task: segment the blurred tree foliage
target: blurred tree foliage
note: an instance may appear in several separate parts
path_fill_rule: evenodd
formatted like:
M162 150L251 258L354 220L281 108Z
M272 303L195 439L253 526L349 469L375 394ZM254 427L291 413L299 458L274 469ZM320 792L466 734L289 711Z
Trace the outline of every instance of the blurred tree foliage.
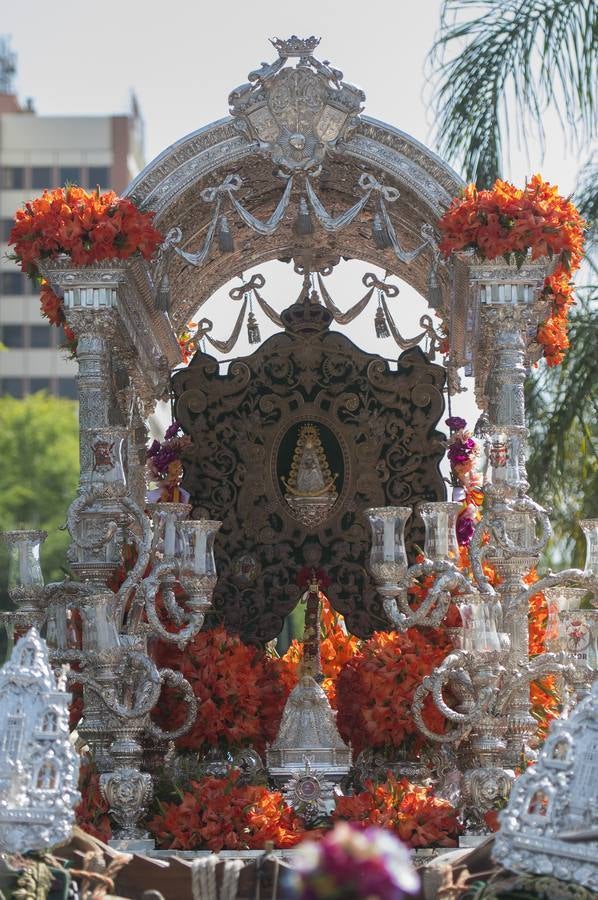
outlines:
M66 561L65 554L70 538L66 530L58 530L65 524L68 507L77 491L79 468L78 435L78 408L74 401L49 396L39 392L22 399L0 397L0 531L22 528L47 529L48 535L42 549L42 565L46 583L63 578ZM7 549L2 545L0 563L0 607L7 609L10 603L7 592Z

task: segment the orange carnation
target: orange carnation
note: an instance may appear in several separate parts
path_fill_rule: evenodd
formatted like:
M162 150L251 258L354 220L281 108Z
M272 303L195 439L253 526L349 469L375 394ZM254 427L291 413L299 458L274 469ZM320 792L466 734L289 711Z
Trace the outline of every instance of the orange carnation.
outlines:
M410 848L436 846L451 847L456 845L456 838L460 830L456 811L448 801L435 797L431 788L413 785L405 779L398 780L389 772L386 783L378 784L368 782L364 791L354 796L338 798L332 821L347 820L360 827L376 826L392 831Z
M287 805L280 792L269 791L264 785L238 785L239 771L231 770L226 778L205 777L189 783L189 790L181 794L180 802L160 804L160 812L147 824L160 846L166 849L193 850L206 849L218 852L223 849L230 850L264 849L268 841L280 848L292 847L305 836L305 828L293 809Z
M425 676L441 663L452 647L443 629L419 629L413 628L404 633L390 632L376 632L343 667L337 681L338 728L344 740L351 743L356 754L367 746L380 748L388 746L400 747L407 741L412 752L417 753L425 741L413 719L411 708L415 691ZM443 732L444 719L428 695L424 709L427 723L434 731Z
M273 740L276 735L287 694L285 686L273 661L257 648L244 644L238 636L231 635L221 626L214 629L202 631L181 651L166 643L159 642L156 649L157 664L178 669L190 683L198 701L198 714L192 730L177 742L178 747L202 752L209 747L223 746L227 748L235 748L252 744L259 752L263 751L265 742ZM175 691L169 690L163 692L154 714L161 727L172 730L184 722L185 706Z

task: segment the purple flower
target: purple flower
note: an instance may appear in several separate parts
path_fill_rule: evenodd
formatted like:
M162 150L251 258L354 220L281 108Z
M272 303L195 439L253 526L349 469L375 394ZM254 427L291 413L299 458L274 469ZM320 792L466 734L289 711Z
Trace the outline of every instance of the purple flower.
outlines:
M472 539L475 528L475 522L469 513L469 509L465 509L459 516L456 523L456 531L458 544L461 546L468 546Z
M178 432L181 426L174 420L166 431L165 435L164 440L167 441L177 436Z
M446 419L445 421L451 431L456 431L464 429L466 426L466 420L457 416L453 416Z
M345 822L341 822L318 844L307 840L299 849L297 867L301 875L301 900L360 900L365 897L374 897L378 900L400 900L407 894L417 893L419 886L419 879L413 867L407 850L391 833L374 827L361 830Z
M470 459L476 447L476 441L472 438L468 438L464 440L456 438L450 443L447 455L453 464L462 465Z

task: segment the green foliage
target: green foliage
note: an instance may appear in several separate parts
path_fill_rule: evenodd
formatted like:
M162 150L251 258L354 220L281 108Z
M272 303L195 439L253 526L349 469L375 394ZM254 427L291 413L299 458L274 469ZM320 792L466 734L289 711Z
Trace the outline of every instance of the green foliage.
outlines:
M68 506L76 494L79 467L78 450L78 424L77 405L74 401L50 397L41 392L22 399L7 397L0 398L0 457L2 464L0 471L0 531L21 528L40 528L48 531L48 537L43 547L42 562L46 582L62 579L66 565L65 552L70 539L67 531L59 529L64 525ZM7 600L6 552L3 548L0 570L0 606L6 608Z
M567 139L580 147L589 142L597 132L598 114L594 94L598 71L598 5L591 0L444 0L439 33L429 58L435 85L434 105L438 113L438 142L440 151L456 162L479 187L489 187L503 170L503 150L513 127L524 142L529 135L544 141L543 116L549 106L557 112Z

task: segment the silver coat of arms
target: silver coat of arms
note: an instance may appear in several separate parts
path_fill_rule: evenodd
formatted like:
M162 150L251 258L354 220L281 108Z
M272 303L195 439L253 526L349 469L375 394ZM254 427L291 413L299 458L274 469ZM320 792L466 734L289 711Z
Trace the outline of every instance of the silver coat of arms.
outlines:
M319 42L315 37L301 39L295 36L284 41L277 39L272 41L280 56L273 64L262 63L261 67L248 75L249 82L235 89L229 96L230 111L240 129L252 140L257 140L261 148L286 172L317 170L327 151L333 149L339 141L347 138L356 125L365 96L361 90L342 81L343 73L324 62L315 59L313 53ZM296 68L285 68L285 63L292 57L299 59Z

